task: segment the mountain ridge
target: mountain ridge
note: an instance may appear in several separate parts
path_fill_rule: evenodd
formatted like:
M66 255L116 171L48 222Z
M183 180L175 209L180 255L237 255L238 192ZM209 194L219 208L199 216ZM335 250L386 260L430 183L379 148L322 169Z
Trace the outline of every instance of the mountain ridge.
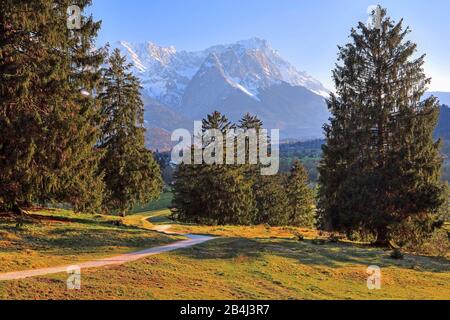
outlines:
M319 138L322 134L322 126L328 119L329 115L325 101L330 92L318 81L305 72L299 71L281 56L266 40L252 38L233 43L212 46L204 50L192 52L179 51L174 47L162 47L150 42L134 44L124 41L117 42L113 47L119 48L133 68L133 72L140 78L145 99L146 119L146 127L154 132L164 132L164 139L167 140L167 131L172 131L176 125L192 124L185 129L191 130L193 120L200 120L209 113L215 110L222 112L232 121L237 121L246 111L259 116L267 128L280 129L282 138ZM148 147L157 148L152 142ZM163 145L168 145L166 140Z

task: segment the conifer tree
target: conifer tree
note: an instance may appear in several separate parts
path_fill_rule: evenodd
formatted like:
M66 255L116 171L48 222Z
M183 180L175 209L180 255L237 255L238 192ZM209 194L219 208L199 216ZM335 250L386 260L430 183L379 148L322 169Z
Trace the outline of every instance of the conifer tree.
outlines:
M291 224L289 223L288 196L286 190L286 175L278 174L271 176L265 176L259 175L254 179L253 186L253 191L257 205L257 214L254 223L257 224L268 224L272 226L285 226Z
M256 116L249 114L251 113L247 113L239 120L239 123L238 127L242 129L247 129L245 130L252 129L259 130L263 128L263 122Z
M251 156L254 156L258 161L259 157L259 134L261 129L263 129L263 122L256 116L251 115L250 113L247 113L239 120L238 129L242 130L241 134L246 134L250 130L254 130L256 133L256 141L257 145L256 149L250 149L250 137L245 137L245 160L248 170L249 178L253 177L257 174L256 171L260 169L260 165L249 164ZM250 152L256 152L256 155L251 155Z
M227 224L248 225L253 223L256 212L256 205L252 187L252 181L248 179L246 166L237 165L227 165L224 160L224 165L213 165L209 167L210 170L206 176L205 182L205 194L207 197L206 202L211 202L216 204L211 208L212 216L216 218L219 225ZM203 130L214 129L219 129L225 137L226 132L237 127L230 123L226 117L219 112L215 111L203 121ZM207 185L213 186L212 192L207 192ZM226 153L230 151L224 147L224 157L226 157Z
M46 0L26 1L2 1L0 16L0 202L4 208L19 211L35 202L55 201L72 203L78 210L96 209L100 201L102 185L101 178L97 176L96 166L99 156L94 147L98 136L98 107L96 98L93 94L100 78L99 67L103 60L102 50L94 50L93 43L100 25L91 18L81 14L81 29L72 31L67 29L67 8L72 5L72 1L50 1ZM90 1L81 0L76 3L82 11L89 5Z
M230 122L226 116L217 111L215 111L210 114L208 114L206 118L202 120L202 131L205 132L206 130L215 129L219 130L223 133L234 128L235 126Z
M226 224L247 225L253 223L256 212L256 206L252 190L252 182L246 178L243 166L220 164L203 164L184 164L179 166L174 177L174 212L180 220L222 225ZM202 121L202 130L216 129L223 133L234 127L225 116L216 111L209 115ZM211 141L207 138L202 148L206 148ZM224 150L224 158L227 152Z
M294 164L287 179L286 188L287 200L288 204L287 208L289 225L304 227L313 227L316 221L315 212L315 203L313 190L309 186L309 180L307 171L298 159Z
M415 57L417 45L406 39L411 29L403 27L403 20L397 23L387 16L385 9L378 7L377 11L380 15L380 26L370 26L360 23L351 33L352 42L339 49L339 63L333 73L337 95L332 94L328 104L332 114L331 123L325 126L327 142L323 149L324 156L320 166L320 182L319 201L321 225L329 229L349 232L371 233L376 237L378 244L385 245L389 242L391 231L407 220L414 220L425 230L431 231L439 218L438 212L444 201L444 188L439 179L442 159L439 154L440 143L433 140L433 133L438 117L439 107L434 97L420 101L430 81L425 75L423 70L424 56Z
M252 188L255 198L257 206L257 212L254 223L257 224L268 224L274 226L278 226L287 225L288 221L288 217L286 209L287 205L287 200L286 193L284 189L284 175L263 176L260 172L261 168L261 163L253 164L248 163L251 157L250 152L257 152L255 159L259 160L259 134L261 129L263 129L263 122L256 116L246 113L239 122L238 128L243 130L242 134L246 134L248 130L255 130L257 135L256 139L257 147L253 149L250 146L250 138L246 138L245 148L246 164L242 165L247 179L252 182Z
M129 70L132 66L127 64L125 58L120 55L120 51L116 48L109 59L109 66L105 72L103 85L105 89L99 94L102 104L102 137L98 148L104 151L104 156L101 161L100 169L104 174L105 187L104 208L117 211L123 215L137 204L144 204L158 197L162 188L162 180L159 167L153 157L152 153L145 148L145 129L143 125L144 108L140 93L140 82Z

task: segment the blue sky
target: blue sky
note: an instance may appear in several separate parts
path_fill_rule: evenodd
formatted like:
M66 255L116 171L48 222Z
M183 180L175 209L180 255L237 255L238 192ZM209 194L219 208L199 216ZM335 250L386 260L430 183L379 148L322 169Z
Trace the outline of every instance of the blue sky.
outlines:
M367 21L367 7L374 4L380 4L387 8L390 15L396 20L404 18L406 24L411 26L413 32L409 38L418 44L419 53L427 53L426 68L427 74L434 78L430 90L441 91L450 91L450 0L377 0L287 0L93 0L92 12L95 18L103 21L102 29L98 40L99 44L121 40L136 42L150 41L165 46L173 45L179 50L200 50L215 44L231 43L239 40L257 37L265 39L289 61L300 70L306 71L332 89L331 71L336 61L337 45L347 43L350 30L359 21Z

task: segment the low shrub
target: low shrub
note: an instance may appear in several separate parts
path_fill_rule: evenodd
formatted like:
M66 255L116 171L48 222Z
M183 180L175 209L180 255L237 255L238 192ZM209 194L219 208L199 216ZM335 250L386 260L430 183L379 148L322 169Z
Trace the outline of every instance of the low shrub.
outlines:
M404 259L404 255L403 254L399 248L395 248L391 253L390 256L390 258L397 260L401 260Z
M335 233L333 233L329 235L328 240L329 242L333 243L337 243L341 241L343 237Z
M297 233L295 236L297 241L301 242L304 241L304 237L301 233Z
M422 243L417 246L406 247L407 250L417 253L426 255L442 257L447 257L450 252L450 242L447 231L442 229L438 229L429 238L425 239Z

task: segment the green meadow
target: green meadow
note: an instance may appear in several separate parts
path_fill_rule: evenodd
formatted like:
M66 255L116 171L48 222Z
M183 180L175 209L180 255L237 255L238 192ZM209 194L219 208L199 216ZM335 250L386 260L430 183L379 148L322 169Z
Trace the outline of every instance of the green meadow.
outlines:
M0 299L226 299L450 299L450 263L447 257L430 257L406 254L403 260L395 260L390 257L390 251L350 242L330 242L326 234L313 230L289 227L272 228L264 225L243 227L229 226L209 226L175 223L169 219L168 209L142 213L122 218L98 215L75 215L69 211L57 210L46 210L33 213L38 223L25 221L22 226L16 226L13 221L3 219L0 228L0 267L2 272L23 270L76 263L173 242L184 238L180 236L167 235L153 231L156 226L171 225L170 231L182 233L195 233L213 235L217 238L196 246L153 256L118 266L81 270L81 290L68 290L66 283L68 275L64 273L12 281L0 282ZM382 274L381 289L369 290L367 286L367 268L373 265L380 266Z

